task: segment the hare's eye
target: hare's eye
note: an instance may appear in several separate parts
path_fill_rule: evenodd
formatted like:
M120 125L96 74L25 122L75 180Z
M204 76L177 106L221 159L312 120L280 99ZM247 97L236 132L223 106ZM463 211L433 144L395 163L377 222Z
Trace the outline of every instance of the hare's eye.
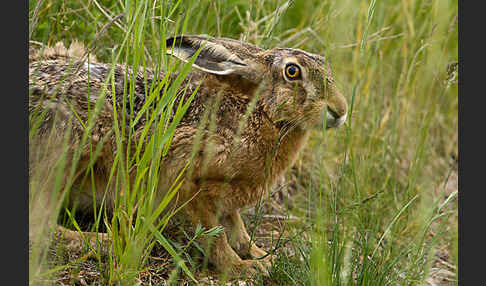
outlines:
M285 76L290 80L299 79L301 74L300 67L294 64L287 64L285 68Z

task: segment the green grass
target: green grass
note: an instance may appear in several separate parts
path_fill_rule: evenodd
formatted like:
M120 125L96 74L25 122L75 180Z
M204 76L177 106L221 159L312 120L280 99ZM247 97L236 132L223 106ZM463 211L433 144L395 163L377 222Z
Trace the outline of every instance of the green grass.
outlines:
M457 194L446 186L448 179L457 175L458 86L447 72L448 64L458 61L457 1L415 1L411 0L367 1L350 0L334 1L142 1L30 1L29 19L32 27L30 40L52 45L60 40L67 44L76 39L92 46L98 60L106 62L124 62L134 67L171 68L183 73L190 66L172 66L165 54L165 38L177 34L206 34L241 39L266 48L278 46L293 47L324 55L329 58L337 83L351 107L349 121L339 130L315 131L296 165L286 177L292 184L292 198L286 212L302 219L300 223L288 226L283 245L276 253L271 278L280 285L426 285L439 252L448 254L449 271L457 275ZM157 171L160 161L150 158L163 156L162 150L151 149L152 143L168 146L174 125L168 119L175 90L169 89L163 95L166 100L150 125L146 125L148 143L139 154L118 153L112 177L115 183L130 190L130 194L120 199L111 222L102 222L101 213L96 213L94 227L105 227L113 235L115 243L108 261L97 259L102 282L132 285L139 272L147 270L148 252L159 244L169 246L159 230L167 221L154 222L166 205L154 206L149 194L157 182ZM49 274L53 266L43 267L47 254L33 246L30 273L32 285ZM50 172L56 194L64 191L56 175L66 167L62 156ZM126 134L118 133L122 126L133 123L134 118L118 118L115 137L119 145ZM135 163L140 173L137 184L128 180L125 174ZM189 279L195 269L175 270L171 279ZM186 260L185 265L189 265L186 253L176 249L169 249L174 262ZM133 215L135 208L147 215L144 221ZM32 176L31 193L41 190ZM35 133L35 117L31 114L31 133ZM109 21L121 13L126 13L114 23ZM75 268L69 260L66 269ZM91 146L95 155L97 146Z

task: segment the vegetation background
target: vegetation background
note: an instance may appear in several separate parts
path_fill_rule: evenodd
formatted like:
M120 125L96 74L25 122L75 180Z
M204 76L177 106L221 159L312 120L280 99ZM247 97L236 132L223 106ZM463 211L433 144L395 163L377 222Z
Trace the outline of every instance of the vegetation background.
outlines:
M275 258L269 280L258 277L247 282L260 285L457 285L457 221L458 108L457 65L458 57L457 0L406 0L368 1L352 0L266 1L126 0L30 0L29 5L29 45L52 45L61 40L67 47L74 39L85 43L100 61L159 68L168 60L163 54L165 38L179 34L203 34L240 39L265 48L280 47L298 48L326 56L330 61L337 83L351 106L349 120L341 129L324 132L316 130L299 160L263 208L263 215L255 210L248 211L246 218L251 229L261 228L263 233L255 233L256 242L273 247ZM52 250L30 250L30 284L83 285L91 284L154 285L165 283L189 283L195 279L211 284L216 280L205 278L185 247L168 246L160 233L150 228L136 231L123 229L123 219L115 217L118 223L107 227L119 241L109 258L65 255L52 260ZM150 249L153 255L146 255L143 249ZM35 120L31 116L31 131ZM36 186L31 183L31 194ZM169 255L159 254L168 250ZM177 70L184 71L182 64Z

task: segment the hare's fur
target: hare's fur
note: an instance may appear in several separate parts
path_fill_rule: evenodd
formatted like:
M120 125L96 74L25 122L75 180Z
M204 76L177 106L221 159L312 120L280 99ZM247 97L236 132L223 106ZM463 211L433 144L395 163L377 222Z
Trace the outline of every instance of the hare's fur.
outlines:
M174 203L178 205L190 200L183 209L186 218L194 224L200 223L207 228L222 225L226 231L217 237L209 251L209 258L219 271L229 270L233 274L265 268L261 264L268 264L269 257L261 260L242 260L242 256L256 258L266 256L265 252L251 242L238 210L254 205L294 161L307 140L309 130L327 122L328 127L340 126L346 118L347 108L346 100L336 88L328 63L323 57L300 50L278 48L266 50L232 39L183 36L167 39L168 53L186 62L200 48L202 49L192 71L181 86L189 96L199 85L199 90L177 128L167 155L161 164L158 194L160 200L189 161L192 161ZM132 82L132 69L118 64L114 70L114 95L111 85L105 89L104 82L112 66L97 61L94 57L88 58L82 45L76 43L67 49L61 44L40 51L32 49L29 56L29 111L42 110L45 114L37 136L39 141L54 128L60 133L69 131L72 136L72 153L77 147L82 149L77 175L82 173L89 163L90 153L88 146L79 146L84 128L80 121L88 122L88 109L94 106L103 89L106 93L106 98L93 129L91 139L93 144L104 143L95 165L95 192L98 200L102 200L115 154L118 150L113 135L114 97L118 115L136 116L144 103L146 89L162 78L163 74L156 78L153 70L141 68ZM83 182L75 178L70 200L87 209L92 207L91 192L91 181ZM125 78L129 79L127 86L134 86L133 112L123 109ZM295 64L299 69L299 75L294 81L284 73L289 64ZM110 185L106 206L113 206L115 187ZM134 128L133 136L137 137L146 117L142 116L140 121ZM246 115L248 107L254 99L256 104ZM78 117L73 117L73 109Z

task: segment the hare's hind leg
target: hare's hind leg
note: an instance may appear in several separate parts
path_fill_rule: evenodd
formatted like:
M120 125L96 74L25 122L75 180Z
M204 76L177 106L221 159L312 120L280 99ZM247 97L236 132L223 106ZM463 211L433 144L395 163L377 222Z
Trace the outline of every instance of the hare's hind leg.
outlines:
M111 239L107 233L87 232L80 232L71 230L58 225L55 231L56 236L62 241L65 248L70 252L77 253L81 253L85 250L88 250L88 254L93 254L93 251L97 251L103 256L108 255L108 249L111 244Z
M90 232L82 233L66 229L56 224L61 220L65 208L73 212L73 208L80 212L93 212L93 187L95 188L97 207L101 205L107 180L105 175L96 167L100 164L94 163L93 178L87 171L91 161L97 162L85 149L90 150L80 145L81 129L76 121L52 109L46 109L44 118L33 118L31 124L39 126L33 130L33 134L29 141L29 237L32 244L45 246L53 242L52 237L53 231L65 249L78 253L87 249L92 250L97 241L103 241L102 245L107 245L106 234L100 234L95 236ZM112 205L112 196L108 193L103 205ZM89 242L92 247L87 247Z
M194 225L200 223L207 229L222 225L220 218L226 215L228 210L225 209L224 199L222 199L222 194L231 192L233 186L227 183L221 182L206 182L201 188L196 198L186 205L185 210L188 216ZM204 242L208 251L209 260L220 272L228 274L231 276L239 276L243 274L256 274L259 270L265 275L269 275L266 269L258 260L243 260L233 249L228 242L227 236L224 232L213 238L206 238ZM229 228L233 229L233 225Z

